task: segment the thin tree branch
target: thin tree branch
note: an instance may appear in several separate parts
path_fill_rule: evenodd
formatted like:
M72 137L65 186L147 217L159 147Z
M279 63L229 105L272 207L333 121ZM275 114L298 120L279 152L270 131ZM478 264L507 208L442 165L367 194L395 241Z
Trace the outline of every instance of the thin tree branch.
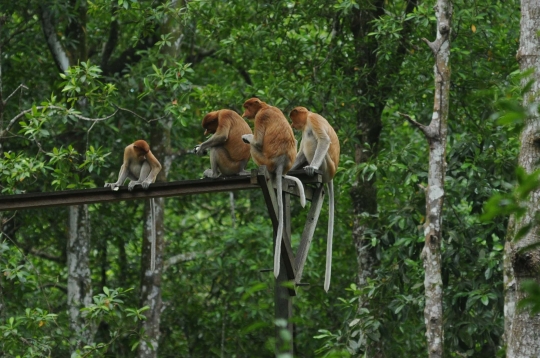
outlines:
M200 253L202 252L194 252L183 254L179 254L171 257L164 262L163 267L163 271L165 271L171 266L181 262L186 262L191 261L199 257L206 256L213 254L214 250L207 250L207 251Z
M27 20L28 21L22 22L18 25L23 27L19 29L12 32L8 38L4 41L0 41L0 48L9 44L13 38L29 29L33 26L34 26L35 21L33 19Z
M34 141L38 147L38 153L36 155L36 160L39 155L39 153L46 153L43 149L43 148L41 144L35 137L34 135L33 138Z
M194 52L194 54L186 57L186 62L191 63L195 65L201 62L207 57L211 57L221 61L237 70L247 84L251 86L253 85L253 83L249 73L246 70L235 65L233 61L225 57L216 56L217 50L213 49L211 50L207 50L201 49L194 45L190 52Z
M245 69L235 66L236 65L232 61L227 58L217 58L226 64L230 65L232 67L237 70L247 84L251 86L253 85L253 82L250 75Z
M438 42L437 41L431 42L425 38L422 38L422 42L423 40L429 47L432 51L434 55L436 55L439 49L440 45L436 43Z
M91 118L80 115L67 108L58 106L51 105L49 106L37 106L34 108L38 110L45 109L54 109L68 112L67 115L71 115L77 118L82 120L94 122L103 121L111 118L116 115L119 110L120 109L116 109L112 114L102 118ZM6 128L2 133L9 131L11 127L16 123L16 121L27 113L29 113L35 109L33 108L22 111L11 120Z
M120 107L114 104L111 104L116 108L114 112L106 117L98 118L91 118L83 116L74 112L73 110L58 106L51 105L49 106L36 106L35 109L40 110L43 109L51 109L63 111L67 111L67 115L70 115L82 120L94 122L90 128L87 132L88 132L92 129L96 122L104 121L113 117L120 111L128 112L139 118L144 120L147 122L151 122L159 120L165 117L160 117L152 119L147 119L128 109ZM11 119L8 125L4 131L0 131L0 136L9 131L16 121L26 114L32 112L34 108L30 108L21 112ZM23 85L18 86L23 87L27 89L27 87ZM13 95L13 92L8 98Z
M65 258L61 257L62 256L57 256L44 252L40 250L36 250L35 248L30 248L32 249L27 250L28 253L34 256L46 259L52 261L61 263L65 263Z
M420 123L415 120L409 115L404 113L398 112L396 112L400 115L406 118L408 122L414 126L415 127L419 129L428 137L430 137L429 127L426 126Z
M15 211L11 217L7 219L3 219L2 226L4 226L13 219L15 219L13 218L17 215L17 211Z
M5 105L8 101L19 89L23 88L27 90L28 90L28 86L27 88L24 84L20 84L4 101L3 102Z
M63 292L67 294L67 287L63 285L61 285L57 283L45 283L47 284L43 284L42 287L43 289L51 287L54 288L58 289Z
M147 119L128 109L120 107L113 103L112 104L117 110L124 111L130 113L139 118L149 123L155 121L157 121L166 117L167 116L164 116L152 119Z

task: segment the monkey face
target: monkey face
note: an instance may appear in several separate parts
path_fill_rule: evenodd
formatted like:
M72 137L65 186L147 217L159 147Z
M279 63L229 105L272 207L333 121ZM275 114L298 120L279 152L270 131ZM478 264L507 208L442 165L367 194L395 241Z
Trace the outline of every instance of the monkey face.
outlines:
M138 156L143 156L149 152L150 148L147 142L143 140L138 140L133 143L133 146Z
M218 120L219 115L219 111L215 111L207 114L204 118L202 122L202 127L206 129L205 130L204 135L212 134L216 132L219 123Z
M302 107L296 107L290 112L289 116L291 119L292 123L291 125L293 129L299 130L303 130L306 124L307 120L308 111L306 108Z
M146 152L140 148L139 148L135 146L134 147L135 153L138 158L144 158L147 153L148 152Z
M204 134L205 136L209 134L214 134L216 132L217 128L217 123L212 123L212 124L208 126L205 130Z

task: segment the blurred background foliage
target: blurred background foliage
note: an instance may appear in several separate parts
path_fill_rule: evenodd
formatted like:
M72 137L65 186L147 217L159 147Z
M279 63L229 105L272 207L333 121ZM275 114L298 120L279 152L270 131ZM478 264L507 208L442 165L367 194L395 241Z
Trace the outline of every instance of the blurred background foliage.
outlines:
M200 123L205 113L226 107L241 113L243 100L255 95L287 113L299 104L325 116L337 131L342 147L341 165L336 180L336 216L332 286L329 295L323 289L327 204L323 208L302 281L311 285L300 288L294 303L296 357L353 356L363 352L365 339L382 342L387 357L425 357L422 250L428 148L423 137L397 113L407 113L426 125L431 118L433 95L433 56L421 39L434 37L433 0L419 2L407 14L405 1L304 1L195 0L184 3L139 0L1 1L0 14L5 20L0 31L3 100L15 92L0 109L1 133L0 183L3 194L97 187L115 180L125 146L138 138L149 138L151 126L170 115L174 120L170 136L173 155L168 181L200 178L209 160L192 155L188 150L205 139ZM495 357L503 331L502 259L507 217L497 215L481 222L484 203L495 193L506 194L514 185L519 123L497 121L521 95L515 55L519 40L519 4L518 0L455 1L452 40L452 77L444 222L443 260L445 347L448 356ZM165 306L161 319L160 357L228 357L273 356L273 276L260 270L272 266L271 226L260 191L234 192L234 208L227 193L165 199L166 260L162 289ZM6 356L68 356L71 334L66 315L66 266L67 208L55 208L2 213L0 347ZM88 356L131 357L140 337L137 331L143 206L142 201L91 205L92 248L91 261L93 288L98 293L92 317L99 325L95 346ZM372 224L368 236L379 262L368 285L357 287L357 263L351 235L353 217L350 191L353 182L376 178L378 213L364 215ZM86 5L86 58L61 75L44 38L40 10L45 3L56 18L57 35L65 48L76 48L81 42L68 31ZM356 118L381 101L384 106L378 155L361 164L355 162L354 144L359 138ZM358 10L375 13L370 32L360 40L352 35ZM293 246L298 244L306 212L293 200ZM118 41L108 62L103 61L104 46L115 23ZM106 297L121 297L116 314L104 314ZM370 298L370 310L358 310L357 301L361 294ZM375 53L361 53L360 41L377 43ZM376 56L375 66L360 66L359 57ZM370 81L374 72L386 75ZM85 119L112 117L95 122Z

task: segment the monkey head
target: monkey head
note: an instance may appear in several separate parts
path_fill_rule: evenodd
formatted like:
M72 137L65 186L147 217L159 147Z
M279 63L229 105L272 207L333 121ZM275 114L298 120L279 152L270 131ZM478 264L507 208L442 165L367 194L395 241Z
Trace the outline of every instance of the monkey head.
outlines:
M215 133L218 127L219 121L218 123L219 111L215 111L207 114L204 118L202 122L202 127L206 129L205 130L204 135L213 134Z
M145 156L150 150L150 148L147 142L143 140L138 140L133 143L133 147L135 150L138 156Z
M243 105L244 109L244 114L241 116L249 119L253 119L261 108L262 108L265 103L261 101L257 98L251 98L246 101L245 101Z
M292 128L296 129L297 130L303 130L307 122L307 119L309 112L305 107L295 107L289 114L290 119L291 117L292 125L291 123Z

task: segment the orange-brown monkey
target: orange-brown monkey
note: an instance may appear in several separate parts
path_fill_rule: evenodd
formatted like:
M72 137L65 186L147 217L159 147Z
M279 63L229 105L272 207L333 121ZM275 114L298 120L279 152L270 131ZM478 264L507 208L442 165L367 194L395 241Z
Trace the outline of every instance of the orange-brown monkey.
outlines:
M143 140L138 140L127 146L124 151L123 164L120 170L118 179L116 183L106 183L104 187L110 187L116 191L124 182L127 177L131 180L128 186L128 190L131 192L136 185L141 185L144 189L148 188L150 184L155 182L157 174L159 173L162 167L160 163L154 155L153 155L147 142Z
M332 246L334 219L334 199L333 180L339 163L340 147L338 138L334 130L325 118L302 107L296 107L291 111L289 115L292 121L292 128L302 131L302 138L298 154L294 163L292 169L304 168L308 175L314 175L314 171L318 169L322 171L323 183L327 183L329 200L329 216L327 246L326 271L324 286L325 291L328 291L330 285L332 252Z
M250 98L244 104L245 113L241 116L251 119L255 119L254 128L254 134L246 134L241 137L245 142L250 144L251 150L251 156L257 165L265 165L272 176L272 180L276 185L277 190L278 212L278 227L277 231L274 261L274 274L276 278L279 274L283 223L282 177L295 181L299 189L300 195L301 205L305 206L305 197L303 185L297 178L285 175L291 168L295 160L297 152L296 147L296 142L293 131L284 115L278 108L271 106L261 101L257 98Z
M204 170L204 177L216 178L220 175L228 176L245 173L244 169L250 157L250 146L242 141L242 135L252 133L251 129L241 116L232 110L224 109L207 113L201 124L205 130L205 135L210 133L214 135L195 149L195 151L198 155L203 155L208 148L210 151L210 157L211 169Z

